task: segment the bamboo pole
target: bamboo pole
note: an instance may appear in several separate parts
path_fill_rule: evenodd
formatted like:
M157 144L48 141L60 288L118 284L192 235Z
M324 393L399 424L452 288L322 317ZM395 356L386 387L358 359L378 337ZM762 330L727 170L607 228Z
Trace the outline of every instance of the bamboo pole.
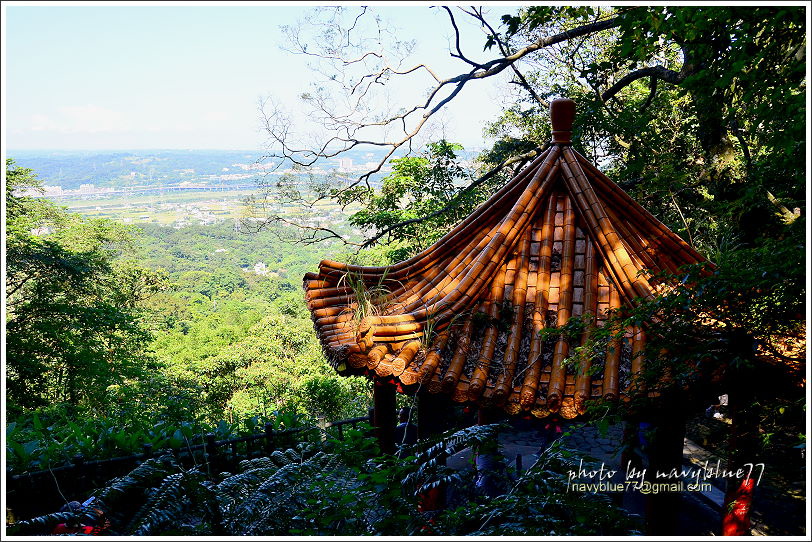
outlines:
M634 297L630 284L622 272L616 258L611 260L614 254L600 228L596 218L581 188L577 185L577 181L569 168L565 165L564 174L565 182L580 214L582 219L596 243L596 248L606 263L606 272L619 285L624 285L620 291L623 301L630 303ZM613 260L614 265L610 264Z
M615 227L621 238L627 243L630 248L629 254L633 259L636 258L640 263L634 267L643 268L647 268L655 272L660 271L663 267L663 265L655 261L647 248L647 242L641 237L633 226L622 219L619 216L608 204L604 208L610 220Z
M400 278L403 272L431 262L440 253L455 248L457 244L467 241L463 234L470 225L476 223L482 216L492 212L495 207L507 200L506 196L521 186L528 176L534 173L535 169L539 167L552 151L552 147L543 152L487 201L481 205L457 226L426 250L408 259L390 266L361 266L345 264L329 260L322 261L320 265L320 274L325 275L336 274L340 275L349 272L360 273L369 277L379 276L386 273L396 278Z
M388 346L385 344L377 344L369 351L367 355L369 362L369 367L374 368L377 364L388 352Z
M593 315L589 320L581 342L582 346L586 345L591 337L591 331L595 323L595 318L597 314L597 301L598 275L594 244L587 238L585 258L584 301L584 314L589 313ZM591 359L587 357L579 368L576 378L575 391L575 407L579 414L583 414L586 409L586 402L591 396Z
M613 224L609 218L603 205L597 197L595 192L573 153L572 149L565 149L563 153L564 158L574 177L576 184L579 184L584 196L590 207L591 214L596 218L600 232L605 238L616 260L621 267L622 272L628 280L638 297L648 297L652 295L652 289L645 279L637 275L639 269L634 263Z
M468 393L471 401L478 399L484 389L495 350L497 337L499 332L494 322L500 317L501 305L505 288L505 280L507 272L507 264L503 264L492 284L490 292L485 307L485 312L491 321L483 335L479 357L472 375Z
M392 374L395 376L399 376L414 359L420 349L421 345L420 341L412 340L404 345L393 361L392 368Z
M565 163L562 167L568 187L574 195L584 220L591 231L597 242L597 247L608 264L607 268L621 287L621 293L627 302L632 303L635 297L639 296L644 297L650 294L650 287L647 294L646 286L641 285L641 279L637 279L637 271L628 253L614 230L599 201L594 198L594 192L584 189L575 173Z
M613 400L618 398L619 374L619 363L622 345L622 339L615 338L609 341L604 368L603 385L603 395L606 400ZM610 283L609 309L613 310L620 307L620 301L617 286Z
M657 238L664 240L664 246L683 257L685 263L690 263L706 261L706 259L677 235L669 229L661 222L626 193L583 156L573 150L574 154L583 168L590 172L605 199L609 199L616 203L617 208L624 208L627 212L626 216L632 220L642 222L649 227L640 228L644 231L649 230L661 235Z
M521 405L527 409L535 403L537 391L542 370L542 361L541 356L543 343L539 334L546 324L546 313L548 305L555 216L556 216L558 192L550 195L544 215L542 225L542 237L537 276L537 283L535 304L530 350L528 358L528 365L520 394Z
M447 393L451 391L455 386L461 375L469 350L473 321L469 317L461 329L457 339L456 350L442 381L442 389Z
M463 259L460 265L461 276L447 277L444 286L454 280L458 280L453 290L440 299L436 297L428 301L428 306L439 302L456 303L466 294L473 299L470 290L475 289L477 284L481 284L490 280L496 268L496 264L502 260L518 239L531 216L542 192L551 185L550 181L558 153L552 152L538 170L529 184L511 210L488 239L489 239L483 248L481 242L472 253L473 260Z
M558 168L554 166L540 186L531 188L535 195L533 196L532 205L528 206L528 210L522 213L515 224L515 232L505 238L505 241L499 249L494 257L486 266L483 275L487 277L491 276L508 251L512 249L518 238L518 234L524 230L530 220L530 218L536 214L539 201L543 201L543 197L551 190ZM470 286L465 283L480 278L469 272L469 275L465 277L460 288L465 289L468 297L472 297L467 290ZM453 315L453 313L462 309L465 301L466 300L462 299L455 302L450 311Z
M431 380L441 360L442 352L445 348L449 338L450 333L447 329L441 333L439 333L423 364L420 368L420 381L425 384Z
M502 404L513 391L513 381L518 361L519 348L521 343L527 290L527 283L529 268L529 259L532 234L532 228L528 227L522 244L515 279L511 302L514 310L514 318L506 346L503 361L503 372L497 380L494 393L494 401L498 404Z
M634 392L639 391L643 391L645 387L643 380L644 357L645 343L645 333L641 326L634 326L633 329L631 368L631 381L630 390Z
M502 223L499 230L489 244L497 247L496 252L485 265L483 270L475 275L469 271L456 288L447 296L432 306L428 306L406 314L398 315L370 317L368 323L376 328L376 337L382 327L404 321L424 321L430 314L437 321L443 321L464 310L466 303L470 304L477 297L471 286L477 286L484 280L490 280L508 250L510 250L532 214L539 199L548 192L552 185L557 169L553 162L559 155L553 151L520 200L514 207L511 213ZM477 263L484 263L482 256L488 252L478 254L471 267L474 270ZM474 282L479 278L481 282Z
M308 288L305 293L305 299L309 301L312 300L324 298L339 297L344 297L353 292L352 289L347 286L335 287L337 286L328 286L330 287L318 288Z
M560 328L566 325L571 316L572 308L572 293L573 265L575 246L575 211L570 197L564 197L564 233L559 288L560 293L557 316L557 326ZM558 339L554 348L550 380L547 396L547 404L549 409L554 412L560 408L564 393L566 373L563 363L568 354L569 348L567 340L563 336Z

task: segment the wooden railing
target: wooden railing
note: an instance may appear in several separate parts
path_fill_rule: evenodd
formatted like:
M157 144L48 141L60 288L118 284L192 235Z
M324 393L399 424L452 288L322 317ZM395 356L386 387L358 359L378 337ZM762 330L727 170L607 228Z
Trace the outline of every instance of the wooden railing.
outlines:
M118 457L95 460L88 460L81 454L75 455L70 463L43 470L15 474L7 469L6 476L7 504L18 517L24 518L56 511L68 500L84 500L84 495L91 490L102 486L112 478L125 474L136 466L153 457L170 454L181 464L209 463L219 470L235 468L240 460L268 455L278 448L292 446L312 439L324 442L332 432L337 439L343 440L345 428L349 426L355 428L358 424L372 420L371 411L369 416L359 417L329 422L322 418L314 425L275 430L271 423L266 423L262 432L218 441L214 432L202 435L201 442L177 448L165 448L154 451L151 444L144 444L141 453Z

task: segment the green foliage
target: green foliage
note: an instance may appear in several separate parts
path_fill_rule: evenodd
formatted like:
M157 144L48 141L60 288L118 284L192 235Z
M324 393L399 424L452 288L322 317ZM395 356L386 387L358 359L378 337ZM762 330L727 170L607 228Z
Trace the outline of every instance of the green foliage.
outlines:
M399 459L393 456L380 456L375 439L370 436L370 426L345 432L345 441L332 439L324 446L304 444L263 457L240 461L237 473L213 473L206 464L185 470L169 455L146 461L128 474L93 492L111 520L110 535L198 535L271 536L310 535L316 536L517 534L530 535L571 534L635 534L635 524L604 495L567 492L567 470L578 466L566 450L553 445L505 494L494 499L479 499L460 509L418 513L416 494L441 484L464 483L462 478L440 464L442 459L472 445L478 448L495 439L498 426L475 426L446 436L422 453ZM9 534L44 534L62 517L50 515L14 523L9 526Z
M776 362L790 375L780 386L794 402L802 391L788 381L799 377L802 360L782 351L780 344L805 337L802 303L805 298L805 175L803 154L806 81L804 10L799 7L671 6L601 8L601 18L617 17L618 27L559 44L541 63L525 65L525 77L541 98L570 97L577 103L573 145L650 212L716 264L715 270L694 268L658 278L673 288L662 296L642 303L637 311L611 318L605 327L593 330L586 344L571 347L567 363L579 364L605 351L609 340L630 325L647 324L646 374L649 385L660 385L663 374L701 394L715 369L735 371L738 366L755 366L753 347ZM590 12L545 6L524 8L503 18L502 36L515 51L540 37L590 22ZM515 99L489 130L498 140L493 149L526 141L541 143L549 139L548 112L528 95ZM764 434L777 433L776 424L785 423L782 433L795 436L798 432L786 418L773 413L761 421ZM648 76L626 78L655 66L672 77L670 82ZM758 373L760 380L778 379L762 364ZM550 330L548 337L558 336L561 330Z
M383 179L380 190L369 190L358 192L356 199L365 206L350 217L350 224L375 232L382 232L393 225L408 221L413 221L393 230L384 239L392 244L388 255L389 261L399 261L407 258L432 244L454 224L466 216L486 198L494 183L486 184L478 190L465 190L464 184L468 179L467 171L458 163L456 152L463 149L460 145L441 140L430 144L424 155L395 159L391 161L393 172ZM450 208L441 214L433 215L446 207Z
M479 499L439 515L432 526L432 533L436 536L459 536L464 535L487 536L610 536L626 536L639 534L640 519L629 515L615 506L608 495L599 493L585 493L568 490L567 472L579 468L579 460L556 442L519 478L508 492L491 499Z
M223 439L247 431L248 420L271 421L277 429L312 423L318 414L333 420L366 414L369 395L364 379L339 379L324 361L297 281L317 264L320 254L280 242L273 232L245 235L224 224L176 229L146 224L141 231L109 220L85 220L35 196L39 183L31 171L7 164L8 250L8 318L9 415L7 422L9 463L16 472L58 466L79 452L90 458L104 458L141 452L141 444L177 447L213 430ZM267 275L245 272L258 262L267 263Z
M131 233L121 226L105 221L86 221L70 215L47 201L32 198L25 194L38 190L39 184L31 170L15 167L12 160L7 160L6 173L9 180L5 196L7 212L6 332L7 390L10 409L14 411L64 401L105 412L110 407L105 398L106 388L140 376L148 333L140 324L139 301L165 287L165 276L130 262L116 262L115 258L131 241Z

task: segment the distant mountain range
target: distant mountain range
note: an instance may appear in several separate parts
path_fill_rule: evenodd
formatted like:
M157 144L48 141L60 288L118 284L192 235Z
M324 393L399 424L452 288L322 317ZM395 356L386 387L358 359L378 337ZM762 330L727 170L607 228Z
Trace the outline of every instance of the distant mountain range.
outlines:
M64 190L75 190L85 183L100 186L127 186L135 184L153 184L183 181L199 181L203 179L234 179L257 175L270 168L274 160L267 159L260 161L263 155L260 151L218 150L175 150L89 151L35 150L8 150L7 154L19 166L33 169L45 185L61 186ZM326 170L341 168L347 172L364 168L364 164L379 160L384 154L380 148L369 147L354 150L340 155L345 160L340 162L338 158L320 160L316 165ZM462 158L470 159L474 153L462 152ZM291 168L292 163L281 163L280 169Z
M136 183L156 183L168 181L196 180L208 176L252 171L249 167L256 164L263 154L255 151L209 150L148 150L126 151L27 151L8 151L8 156L14 159L17 165L33 169L44 184L61 186L65 189L74 189L83 184L93 184L99 186L118 186Z

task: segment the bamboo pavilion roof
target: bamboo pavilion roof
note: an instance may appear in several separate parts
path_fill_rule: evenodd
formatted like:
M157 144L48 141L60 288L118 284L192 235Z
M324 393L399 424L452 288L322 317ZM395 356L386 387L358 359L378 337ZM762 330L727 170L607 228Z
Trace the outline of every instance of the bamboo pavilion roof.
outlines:
M657 288L649 272L676 271L678 267L705 259L642 207L573 148L570 142L574 103L570 100L555 100L552 106L553 144L448 234L418 255L387 267L363 267L322 260L318 273L308 273L303 280L308 306L328 360L340 372L394 380L401 388L449 394L454 401L501 407L511 414L529 412L541 418L554 411L569 419L584 412L587 399L616 399L627 392L635 373L641 371L644 330L629 327L621 344L615 344L589 366L566 363L569 353L579 342L559 337L543 338L540 329L562 326L572 317L593 315L597 326L606 321L608 309L633 306L638 298L649 298Z

